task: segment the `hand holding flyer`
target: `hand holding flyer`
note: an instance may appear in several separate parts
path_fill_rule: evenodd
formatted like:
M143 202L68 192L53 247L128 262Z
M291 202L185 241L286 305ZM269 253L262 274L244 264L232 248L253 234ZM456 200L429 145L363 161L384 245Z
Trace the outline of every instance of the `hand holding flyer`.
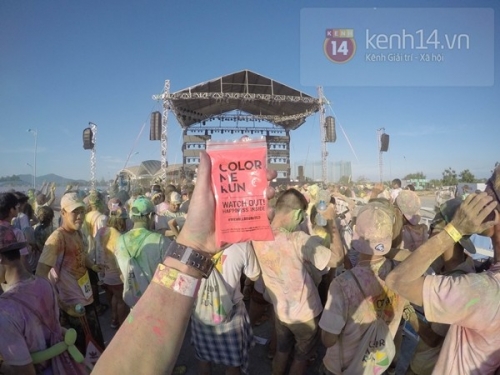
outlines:
M210 157L212 166L212 184L216 202L215 224L216 230L216 240L219 246L226 244L255 240L273 240L273 235L267 215L267 199L265 194L268 183L266 176L267 162L267 147L265 139L251 139L246 136L237 141L207 141L207 152Z

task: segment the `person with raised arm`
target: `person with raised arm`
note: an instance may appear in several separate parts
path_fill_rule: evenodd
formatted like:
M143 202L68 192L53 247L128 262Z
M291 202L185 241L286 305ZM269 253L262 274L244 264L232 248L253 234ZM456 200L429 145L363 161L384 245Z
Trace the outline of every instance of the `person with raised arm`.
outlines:
M172 242L165 260L159 265L151 283L124 323L120 328L94 368L93 374L114 375L138 374L145 375L170 374L173 369L185 335L201 279L209 274L213 265L210 257L221 250L215 242L215 201L211 185L211 169L210 160L206 152L201 152L197 180L190 208L190 213L182 230L176 240ZM273 198L274 190L268 186L267 199ZM277 172L268 170L268 180L275 178Z
M451 325L446 337L433 374L451 374L456 375L475 374L488 375L496 374L500 366L500 244L500 217L499 213L500 201L500 167L497 167L487 184L486 192L478 194L470 194L461 205L451 221L445 226L443 231L431 238L416 250L387 276L386 283L389 287L416 305L423 306L426 319L431 322L445 323ZM491 236L494 246L496 263L486 272L450 276L440 275L424 275L429 266L448 249L464 237L475 233Z

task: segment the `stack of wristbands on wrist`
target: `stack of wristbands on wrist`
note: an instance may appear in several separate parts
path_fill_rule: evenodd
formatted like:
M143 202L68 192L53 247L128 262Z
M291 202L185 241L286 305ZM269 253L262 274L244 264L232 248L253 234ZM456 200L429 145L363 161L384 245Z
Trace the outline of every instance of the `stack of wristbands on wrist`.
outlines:
M172 267L167 266L163 264L159 264L152 280L155 283L182 295L189 297L196 297L202 279L184 273ZM197 270L202 277L207 278L210 274L214 266L212 259L209 255L200 252L180 244L175 241L172 241L167 251L167 256L177 260L184 264Z
M201 281L201 279L191 276L181 272L176 269L166 266L162 264L159 264L153 277L152 281L157 284L162 286L175 292L188 297L195 297L199 288Z

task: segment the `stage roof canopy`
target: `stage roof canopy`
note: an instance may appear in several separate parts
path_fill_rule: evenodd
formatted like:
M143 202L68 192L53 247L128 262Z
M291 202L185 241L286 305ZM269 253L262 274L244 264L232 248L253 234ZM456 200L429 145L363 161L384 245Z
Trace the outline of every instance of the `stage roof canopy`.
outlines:
M204 124L209 120L265 121L281 127L285 130L294 130L304 123L306 118L319 110L320 106L320 100L290 87L248 70L244 70L224 76L172 93L164 94L166 99L170 102L171 108L182 128L186 129L195 124ZM233 117L229 113L238 115Z
M140 162L141 164L134 166L129 166L124 169L120 170L119 173L126 173L133 179L148 179L157 177L161 176L162 172L161 165L161 161L157 160L148 160ZM172 174L181 171L182 169L186 169L194 172L196 166L194 165L173 164L167 166L166 170L167 174Z
M145 178L149 178L155 175L161 168L161 162L157 160L145 160L139 165L133 166L129 166L124 169L122 169L119 173L125 172L129 174L132 178L136 179Z

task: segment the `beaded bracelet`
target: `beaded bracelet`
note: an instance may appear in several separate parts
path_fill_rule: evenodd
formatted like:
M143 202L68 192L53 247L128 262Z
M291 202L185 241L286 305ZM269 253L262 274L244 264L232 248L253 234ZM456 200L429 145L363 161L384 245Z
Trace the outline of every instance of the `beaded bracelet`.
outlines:
M158 264L158 266L152 280L155 283L182 295L189 297L195 297L197 294L201 280L181 272L176 269L166 266L163 264Z
M445 227L444 229L448 234L453 239L455 243L459 241L462 237L462 234L450 223L448 223Z

